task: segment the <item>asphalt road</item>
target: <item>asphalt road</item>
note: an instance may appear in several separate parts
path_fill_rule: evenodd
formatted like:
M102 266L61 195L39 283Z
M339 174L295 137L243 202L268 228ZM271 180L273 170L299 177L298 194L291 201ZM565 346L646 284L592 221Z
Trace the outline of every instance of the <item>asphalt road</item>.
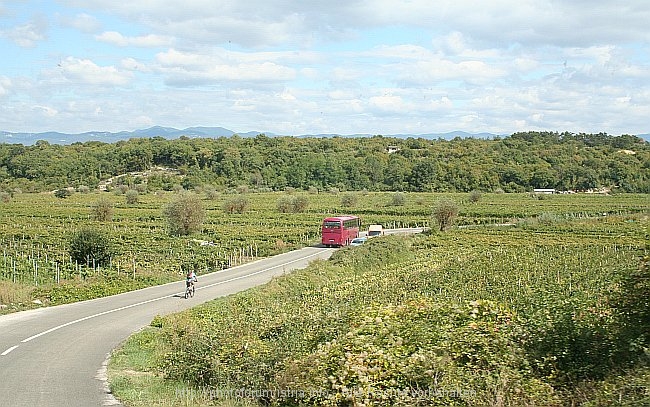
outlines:
M153 287L109 297L60 306L38 309L0 316L0 406L14 407L27 406L54 406L59 407L120 405L110 393L105 380L106 361L109 353L131 334L149 324L154 316L177 312L215 298L231 294L270 281L272 277L281 275L292 270L306 267L311 260L328 258L335 250L317 247L310 247L222 271L200 276L195 297L183 299L184 281Z

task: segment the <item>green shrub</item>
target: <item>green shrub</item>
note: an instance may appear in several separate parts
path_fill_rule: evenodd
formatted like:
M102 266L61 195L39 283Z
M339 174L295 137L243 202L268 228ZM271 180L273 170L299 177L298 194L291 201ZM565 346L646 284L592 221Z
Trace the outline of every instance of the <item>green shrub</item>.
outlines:
M137 204L139 201L139 193L136 189L131 189L127 191L125 195L127 204Z
M98 221L103 222L107 222L112 220L113 212L113 204L106 198L102 198L97 201L92 210L93 217Z
M470 192L469 197L469 202L474 203L476 203L480 201L482 197L482 193L480 191L474 190Z
M201 230L205 216L205 211L202 205L201 201L197 195L188 193L183 193L164 207L163 214L167 221L170 234L175 235L187 235Z
M247 209L250 203L246 197L242 196L238 196L227 200L224 202L223 207L224 211L231 214L236 213L244 213Z
M134 186L134 189L141 194L146 194L147 192L147 184L145 183L139 183Z
M82 228L72 234L69 240L69 250L71 258L76 262L88 266L103 266L109 263L113 252L107 235L99 230L88 228Z
M309 205L309 201L307 197L303 196L295 196L287 195L278 199L277 204L277 208L278 212L285 213L295 213L304 212Z
M59 189L55 191L54 194L55 197L63 199L68 197L72 195L72 193L70 190L66 189Z
M293 205L294 207L294 211L298 213L306 211L309 205L309 199L305 196L302 195L294 197Z
M497 304L487 301L474 301L463 306L435 303L428 300L419 300L400 305L374 305L361 310L354 318L347 333L318 347L313 353L286 363L286 368L278 373L277 384L279 388L316 389L298 400L302 405L359 405L388 406L435 405L439 406L490 405L492 400L500 400L500 405L560 405L552 388L534 377L528 366L523 352L517 341L518 335L516 316ZM282 405L292 405L291 396L277 400Z
M130 189L128 185L124 184L120 184L122 185L119 185L115 188L114 193L117 195L124 195Z
M559 388L571 386L582 380L591 379L601 379L610 371L615 350L615 336L611 328L612 321L593 308L584 305L584 299L572 298L567 299L548 297L541 302L537 310L528 317L525 323L527 334L526 350L531 364L539 377Z
M612 295L612 301L620 326L619 330L620 352L619 360L634 361L645 356L646 362L650 362L650 257L647 253L641 257L639 268L623 276L620 282L620 291Z
M433 210L433 217L434 223L438 225L440 231L443 231L447 229L452 226L459 212L459 207L453 200L449 199L441 199L434 205Z
M406 195L401 192L397 192L392 195L390 203L391 206L404 206L406 202Z
M342 206L347 208L352 207L356 205L358 201L358 197L356 193L345 193L341 198L341 204Z
M203 188L206 198L206 199L211 200L215 200L218 198L219 194L215 187L213 186L208 185Z
M293 212L293 198L290 196L283 196L278 199L277 204L277 208L278 212L283 213L288 213Z

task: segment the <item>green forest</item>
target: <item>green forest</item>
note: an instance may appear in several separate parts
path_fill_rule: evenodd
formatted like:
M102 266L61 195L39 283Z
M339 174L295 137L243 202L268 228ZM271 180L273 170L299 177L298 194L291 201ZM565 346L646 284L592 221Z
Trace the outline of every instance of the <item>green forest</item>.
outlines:
M538 188L584 191L603 188L618 192L650 193L650 143L631 135L585 134L546 132L525 132L494 139L459 138L451 139L397 138L380 136L352 138L342 137L320 138L270 137L261 134L255 137L181 138L171 140L160 137L105 143L97 141L60 145L41 140L30 146L15 144L0 144L0 191L40 192L72 187L97 188L101 181L117 175L144 171L157 167L174 169L178 175L163 173L148 178L147 185L150 190L172 190L177 184L186 189L209 185L221 191L244 186L261 191L295 189L436 192L500 191L507 192L523 192ZM139 183L137 178L123 177L121 183Z

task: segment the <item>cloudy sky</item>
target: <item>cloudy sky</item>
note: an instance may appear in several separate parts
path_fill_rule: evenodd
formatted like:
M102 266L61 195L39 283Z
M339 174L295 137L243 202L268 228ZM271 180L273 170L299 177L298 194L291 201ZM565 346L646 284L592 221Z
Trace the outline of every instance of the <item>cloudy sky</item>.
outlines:
M615 135L650 133L650 2L646 0L328 0L0 0L0 130L19 132L61 131L70 133L143 129L155 125L183 128L194 126L221 126L237 132L258 131L287 135L324 133L355 134L439 133L457 130L505 134L529 130L604 132Z

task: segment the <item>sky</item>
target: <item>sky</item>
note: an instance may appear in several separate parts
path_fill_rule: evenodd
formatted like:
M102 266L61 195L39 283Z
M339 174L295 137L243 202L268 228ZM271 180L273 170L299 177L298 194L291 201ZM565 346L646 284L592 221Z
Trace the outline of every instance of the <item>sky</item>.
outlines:
M45 132L130 131L158 125L182 129L194 126L219 126L238 132L258 131L282 135L322 134L419 134L452 132L511 134L518 131L603 132L613 135L650 133L650 2L646 0L472 0L131 0L0 0L0 130L15 132Z

